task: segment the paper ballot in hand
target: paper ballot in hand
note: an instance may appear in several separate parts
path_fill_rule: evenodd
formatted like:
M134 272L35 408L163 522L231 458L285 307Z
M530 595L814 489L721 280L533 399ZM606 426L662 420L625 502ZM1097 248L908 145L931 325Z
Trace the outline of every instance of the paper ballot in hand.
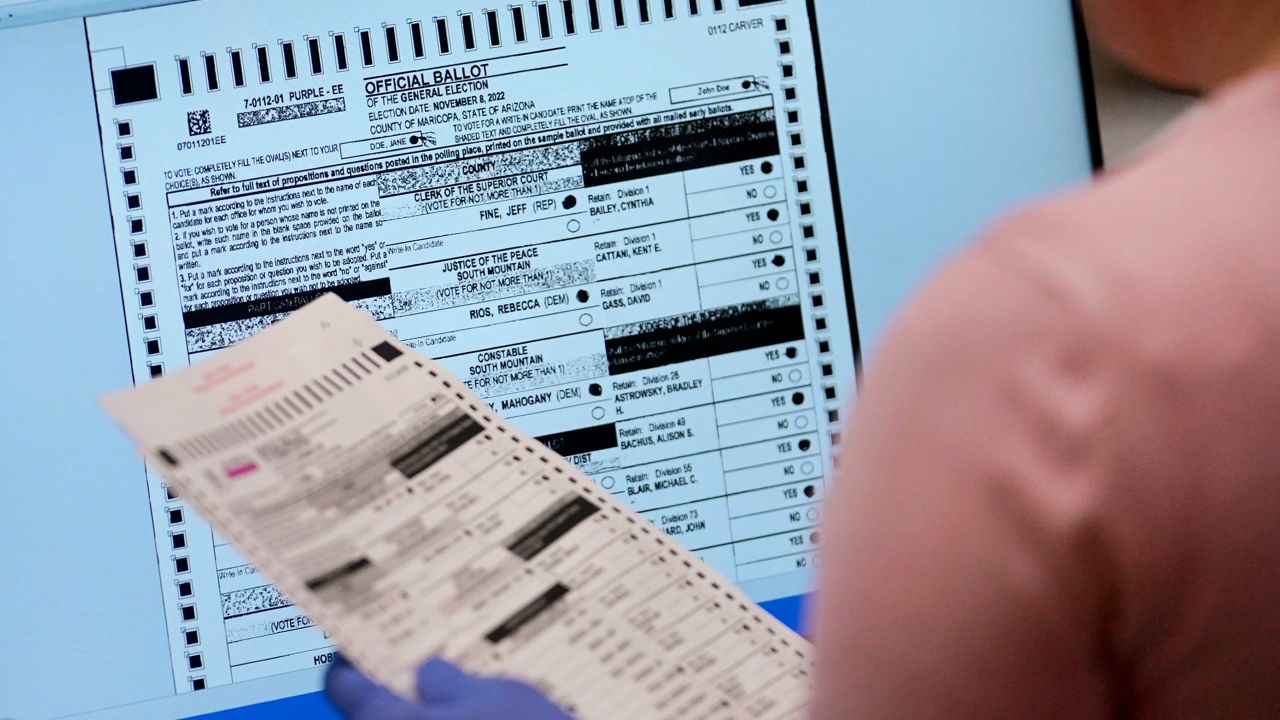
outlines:
M328 294L253 338L187 370L106 398L105 405L135 438L148 460L208 520L335 638L344 653L370 677L413 700L415 669L437 654L474 673L507 675L531 682L581 718L725 718L798 719L805 715L810 690L809 645L687 551L605 493L575 467L506 423L446 370L399 344L368 316Z

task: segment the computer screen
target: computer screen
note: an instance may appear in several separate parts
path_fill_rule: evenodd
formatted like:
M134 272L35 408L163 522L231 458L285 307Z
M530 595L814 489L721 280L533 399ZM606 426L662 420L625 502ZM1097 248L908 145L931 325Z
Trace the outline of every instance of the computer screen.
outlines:
M95 403L100 394L176 372L255 332L329 291L368 312L405 343L443 362L503 415L558 451L785 621L799 627L816 563L820 511L843 427L857 391L856 368L912 288L1003 208L1087 177L1095 163L1087 73L1070 2L886 3L873 0L544 0L430 3L40 0L0 3L0 123L7 151L0 170L6 261L0 358L4 611L0 621L0 719L337 717L317 690L336 649L323 632L148 469Z

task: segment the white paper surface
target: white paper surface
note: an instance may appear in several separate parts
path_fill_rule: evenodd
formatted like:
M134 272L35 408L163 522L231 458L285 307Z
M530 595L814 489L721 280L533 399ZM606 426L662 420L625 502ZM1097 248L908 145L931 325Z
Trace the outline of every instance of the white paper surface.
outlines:
M506 423L450 373L391 338L371 317L329 294L258 335L182 372L105 399L104 404L136 439L145 455L179 492L337 640L346 655L373 678L406 697L415 697L415 668L438 653L474 672L514 676L533 682L580 718L803 718L809 693L809 645L686 550L607 494L572 465Z
M759 602L812 592L823 501L835 475L829 465L855 388L855 312L826 133L815 20L807 2L523 0L485 9L471 0L310 1L304 14L290 3L257 3L228 24L228 0L193 1L90 17L85 20L128 339L135 379L168 375L239 342L328 291L367 311L402 343L439 361L513 424L549 446ZM332 658L333 644L241 555L174 499L153 472L147 486L176 693L216 688L323 665Z

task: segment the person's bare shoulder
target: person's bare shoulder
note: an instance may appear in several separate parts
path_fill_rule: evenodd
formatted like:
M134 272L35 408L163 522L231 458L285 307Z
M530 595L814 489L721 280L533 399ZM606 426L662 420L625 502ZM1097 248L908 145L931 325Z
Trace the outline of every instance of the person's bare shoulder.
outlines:
M868 367L836 488L828 502L824 546L819 687L828 717L1022 717L1033 701L1045 717L1262 717L1268 701L1279 701L1280 551L1272 529L1280 511L1280 367L1280 86L1276 87L1276 122L1258 120L1272 102L1265 91L1221 102L1173 134L1153 153L1102 181L1032 207L1002 222L942 270L904 310Z
M1280 72L1229 87L1176 126L1140 158L1108 173L1091 186L1040 206L997 233L1009 247L1042 254L1041 271L1056 282L1070 287L1077 301L1113 334L1110 344L1150 370L1159 369L1190 378L1225 372L1247 372L1263 357L1259 352L1280 333L1280 193Z
M1143 157L1086 188L1036 207L999 226L970 253L973 259L1004 268L1054 301L1034 306L1060 308L1063 318L1093 350L1101 391L1089 437L1098 467L1097 526L1113 585L1109 625L1115 654L1133 660L1132 691L1157 716L1249 715L1280 696L1266 678L1280 669L1280 652L1259 640L1280 630L1280 572L1257 571L1280 566L1280 545L1271 529L1280 510L1280 442L1280 265L1280 76L1260 78L1227 90Z
M1041 718L1105 718L1105 696L1092 666L1109 572L1097 572L1095 547L1099 476L1095 459L1111 396L1098 340L1072 289L1041 273L1037 260L1011 246L1012 239L1051 230L1034 211L1002 225L942 269L902 313L868 366L841 463L841 476L826 504L819 620L819 718L888 717L1018 718L1034 703Z

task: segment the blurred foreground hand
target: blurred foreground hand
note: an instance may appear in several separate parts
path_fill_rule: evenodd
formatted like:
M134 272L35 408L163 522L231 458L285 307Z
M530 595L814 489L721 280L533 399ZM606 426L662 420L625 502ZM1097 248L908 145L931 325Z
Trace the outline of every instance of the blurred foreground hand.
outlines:
M328 696L348 720L572 720L570 716L530 685L512 679L479 677L468 674L451 663L436 659L426 662L419 670L417 678L419 703L410 703L373 682L347 661L340 658L327 674L325 685Z

